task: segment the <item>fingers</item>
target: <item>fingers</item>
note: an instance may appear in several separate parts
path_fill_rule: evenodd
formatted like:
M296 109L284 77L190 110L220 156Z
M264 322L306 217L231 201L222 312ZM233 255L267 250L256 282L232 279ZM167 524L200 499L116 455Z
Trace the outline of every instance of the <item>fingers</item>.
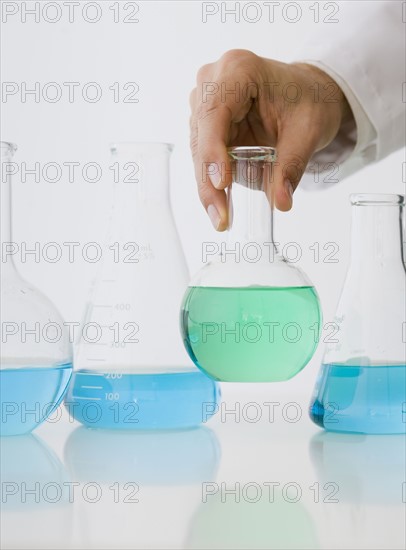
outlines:
M232 182L231 166L227 151L232 124L243 119L249 110L251 103L250 98L229 91L236 90L247 77L238 68L241 52L233 52L222 57L220 61L214 64L204 66L198 73L197 87L192 93L190 99L192 112L191 119L191 146L199 195L202 203L206 209L215 228L220 231L226 230L228 223L228 216L225 189ZM230 73L230 65L233 60L235 70Z
M309 126L305 124L304 120L295 120L294 122L290 121L286 127L281 129L277 144L277 160L274 166L274 190L273 192L275 207L282 211L287 211L291 209L293 200L293 194L301 179L308 163L316 150L317 140L312 137L311 132L308 131Z
M228 226L228 217L225 187L231 183L230 164L227 152L226 144L228 140L228 130L231 123L231 114L221 106L204 112L200 111L199 115L191 116L191 146L195 170L195 175L198 186L199 197L209 216L215 229L223 232Z

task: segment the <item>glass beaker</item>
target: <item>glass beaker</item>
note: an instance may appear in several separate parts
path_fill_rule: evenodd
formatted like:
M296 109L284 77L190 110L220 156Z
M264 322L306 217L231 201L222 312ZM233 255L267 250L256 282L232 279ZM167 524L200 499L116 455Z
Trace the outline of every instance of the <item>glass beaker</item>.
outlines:
M16 435L30 432L47 418L59 404L67 387L72 371L72 355L68 331L59 313L49 299L19 275L13 261L13 256L19 245L11 240L11 176L15 167L10 163L17 146L0 141L1 153L1 329L2 337L1 350L0 395L1 416L0 435Z
M86 310L75 362L76 366L66 400L74 417L86 426L100 428L137 429L176 429L196 426L213 414L219 395L218 385L194 367L183 348L178 328L179 305L188 279L188 271L172 213L169 194L169 158L173 146L163 143L124 143L111 146L115 197L101 270L94 285L91 300Z
M234 147L229 149L234 182L227 189L229 212L228 243L222 243L213 259L203 267L193 279L184 297L181 315L181 325L185 347L195 364L216 380L235 382L273 382L286 380L297 374L310 360L316 348L320 325L320 309L318 296L313 286L303 272L280 255L273 238L273 201L272 166L276 156L275 150L269 147ZM213 243L206 243L211 251Z
M326 348L310 409L310 416L315 423L330 431L381 434L404 433L406 428L406 341L405 337L406 301L406 283L402 244L402 224L404 197L400 195L380 194L355 194L350 196L352 208L351 251L350 264L334 320L338 330L335 343Z

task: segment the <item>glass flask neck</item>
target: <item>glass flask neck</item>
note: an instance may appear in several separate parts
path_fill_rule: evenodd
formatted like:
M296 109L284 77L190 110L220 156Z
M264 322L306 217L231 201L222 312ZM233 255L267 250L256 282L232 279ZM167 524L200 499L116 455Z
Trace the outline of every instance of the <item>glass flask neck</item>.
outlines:
M257 256L263 259L273 257L277 251L274 241L273 216L273 209L272 164L276 157L275 149L268 147L234 147L229 149L231 160L233 176L233 182L227 191L229 215L228 242L230 247L239 247L246 250L247 255Z
M363 270L393 268L404 268L403 247L403 228L402 219L403 215L404 199L403 195L360 194L351 196L352 210L351 245L351 260L350 269Z
M11 220L11 177L12 171L10 163L17 148L14 144L5 142L0 142L1 160L1 240L1 247L0 258L2 271L5 275L10 270L15 270L12 256L7 252L10 252L12 227Z

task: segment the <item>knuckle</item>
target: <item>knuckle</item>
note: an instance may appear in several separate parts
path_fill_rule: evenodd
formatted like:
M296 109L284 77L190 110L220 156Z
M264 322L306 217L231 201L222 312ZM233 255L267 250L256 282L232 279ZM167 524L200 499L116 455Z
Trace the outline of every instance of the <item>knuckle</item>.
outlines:
M198 152L198 135L196 130L195 127L191 126L190 139L190 147L192 154L193 159L196 161Z
M211 68L213 64L209 63L211 64L206 64L202 66L198 69L196 77L198 83L199 82L204 81L209 75L211 72Z
M196 106L195 115L198 122L211 117L215 117L218 112L219 107L219 103L213 98L211 104L208 104L201 102Z
M218 150L208 141L204 141L200 140L197 144L197 150L201 163L201 171L203 175L203 171L207 170L207 167L209 164L216 163L216 159L218 156Z
M230 65L234 68L240 65L251 64L257 61L259 58L256 54L248 50L240 49L231 49L224 53L220 59L219 62L223 65L228 68Z

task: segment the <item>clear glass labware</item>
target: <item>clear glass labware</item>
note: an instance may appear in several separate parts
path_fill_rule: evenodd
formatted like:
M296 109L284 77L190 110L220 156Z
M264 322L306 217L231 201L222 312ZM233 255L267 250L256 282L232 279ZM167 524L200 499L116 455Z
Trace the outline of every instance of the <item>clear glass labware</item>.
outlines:
M17 146L9 143L1 142L1 313L1 344L0 397L1 416L0 435L16 435L30 432L46 419L59 404L67 387L72 371L72 354L68 331L61 316L51 301L36 288L20 276L13 262L13 256L19 243L13 243L11 235L11 175L13 171L12 158Z
M228 242L222 243L220 252L195 275L184 297L181 315L181 325L185 346L191 358L199 368L217 380L236 382L273 382L286 380L297 374L310 360L317 346L317 340L320 328L320 309L318 296L313 286L304 273L280 255L273 238L273 202L272 165L276 155L275 150L269 147L235 147L229 149L233 173L233 183L227 190L229 209Z
M310 410L312 420L325 429L340 432L354 432L370 434L393 433L404 433L406 428L406 280L402 244L402 225L404 197L400 195L380 194L358 194L350 196L352 207L351 255L350 264L335 316L338 332L335 343L326 347Z
M172 147L162 143L130 143L114 145L111 150L115 197L110 222L110 230L104 250L103 263L92 292L91 300L87 306L75 363L76 367L65 402L75 418L89 427L126 429L174 429L195 426L210 417L215 409L219 394L218 385L194 367L183 348L178 327L179 304L188 280L188 271L171 210L169 191L169 159Z

